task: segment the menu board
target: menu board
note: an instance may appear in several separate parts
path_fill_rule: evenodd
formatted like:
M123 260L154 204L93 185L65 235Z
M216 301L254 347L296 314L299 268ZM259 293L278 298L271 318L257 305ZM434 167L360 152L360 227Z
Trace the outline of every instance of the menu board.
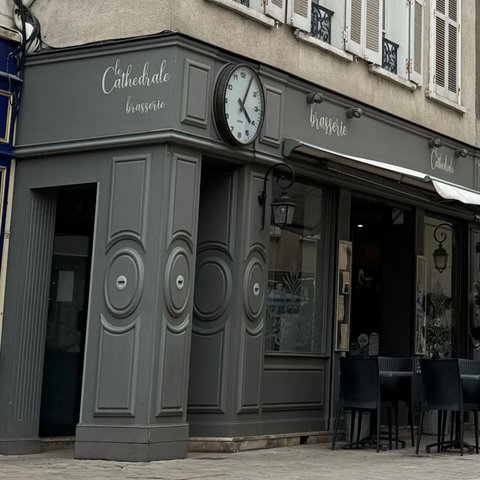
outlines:
M338 351L349 351L350 325L351 288L352 268L352 242L343 240L339 240L339 244L337 277L336 296L337 299L335 316L336 320L335 337L335 349Z

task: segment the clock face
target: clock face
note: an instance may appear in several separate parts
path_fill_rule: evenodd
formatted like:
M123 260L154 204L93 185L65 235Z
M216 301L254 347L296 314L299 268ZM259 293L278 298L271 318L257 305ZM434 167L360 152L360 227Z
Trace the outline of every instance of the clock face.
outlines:
M263 122L264 110L264 96L261 81L254 71L246 65L228 66L222 71L218 80L215 96L214 112L220 134L228 143L243 145L252 143L259 134Z

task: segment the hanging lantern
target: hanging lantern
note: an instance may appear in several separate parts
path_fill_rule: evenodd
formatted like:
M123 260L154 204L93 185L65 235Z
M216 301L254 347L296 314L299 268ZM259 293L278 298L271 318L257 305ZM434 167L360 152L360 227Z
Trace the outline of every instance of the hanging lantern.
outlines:
M296 204L292 202L290 198L284 190L282 196L274 199L271 203L272 216L270 222L284 230L288 226L292 225L295 212L296 208Z
M438 248L434 251L433 255L435 268L441 273L447 268L449 253L443 248L442 243L440 243Z

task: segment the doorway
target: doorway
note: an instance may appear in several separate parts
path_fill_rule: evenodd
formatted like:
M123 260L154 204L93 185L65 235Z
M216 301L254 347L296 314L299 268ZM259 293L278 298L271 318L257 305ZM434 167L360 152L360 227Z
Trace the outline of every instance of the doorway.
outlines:
M362 357L374 357L378 355L400 357L407 357L411 355L412 327L412 304L414 268L414 238L415 233L412 211L359 198L352 198L352 227L353 253L351 321L350 354Z
M88 306L88 299L96 200L96 185L82 185L63 188L57 191L57 205L50 285L40 415L39 436L46 437L74 435L79 418L82 374L83 370L84 348Z

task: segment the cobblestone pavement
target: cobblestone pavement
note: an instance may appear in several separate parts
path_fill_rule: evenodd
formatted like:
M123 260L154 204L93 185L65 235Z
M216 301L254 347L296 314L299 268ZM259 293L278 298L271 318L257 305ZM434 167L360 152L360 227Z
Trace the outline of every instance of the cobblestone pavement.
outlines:
M102 480L106 479L129 480L141 479L148 480L192 480L203 479L258 480L280 479L299 480L309 479L350 480L383 480L387 479L416 480L480 480L480 455L465 454L462 458L457 452L423 454L416 456L411 448L378 453L373 450L337 450L333 452L329 449L329 445L306 445L302 446L244 452L232 454L190 454L186 460L181 460L145 463L130 463L99 461L73 460L73 449L46 452L39 455L19 456L0 456L0 478L46 480L65 479L72 480L83 479Z

